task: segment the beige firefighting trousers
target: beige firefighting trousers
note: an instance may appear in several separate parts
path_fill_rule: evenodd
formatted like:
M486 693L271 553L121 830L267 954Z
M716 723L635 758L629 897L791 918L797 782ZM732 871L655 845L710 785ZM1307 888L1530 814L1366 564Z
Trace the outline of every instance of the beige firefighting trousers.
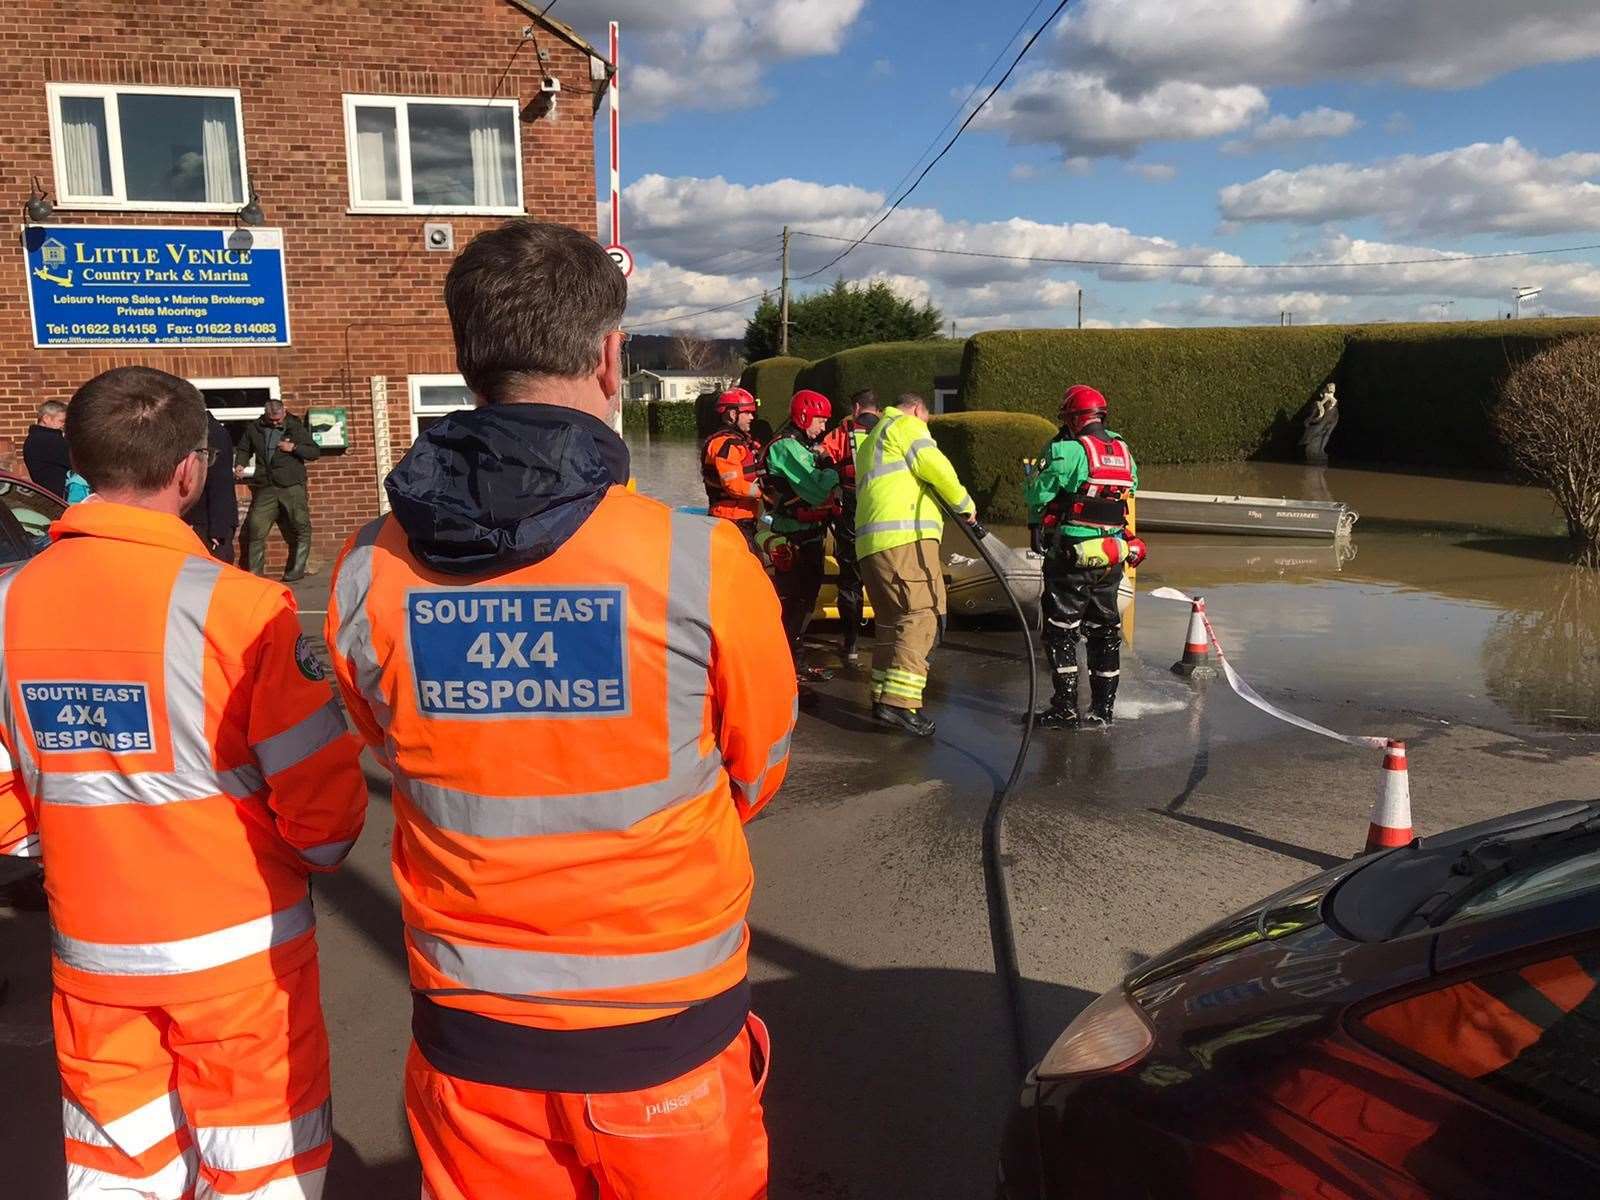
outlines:
M928 658L936 641L939 615L945 611L946 595L938 539L928 538L863 556L859 562L860 573L875 615L876 639L872 663L872 700L892 707L921 710L928 671Z

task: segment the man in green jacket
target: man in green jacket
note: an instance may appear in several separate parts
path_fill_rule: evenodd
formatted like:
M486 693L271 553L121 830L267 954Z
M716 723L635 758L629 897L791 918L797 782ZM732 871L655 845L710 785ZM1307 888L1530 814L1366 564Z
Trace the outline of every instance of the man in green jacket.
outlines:
M265 403L263 415L247 427L235 452L235 479L247 479L251 490L251 503L246 519L246 565L253 574L264 574L266 538L274 523L283 528L290 553L282 580L289 583L305 577L311 548L312 529L306 493L306 463L320 457L321 450L302 421L287 413L283 400L274 398ZM254 474L246 477L246 465L254 460Z
M762 452L764 488L771 519L770 533L757 539L767 550L774 569L773 578L799 682L814 682L831 678L832 672L803 666L802 640L821 589L825 565L824 540L828 524L842 513L839 472L823 465L817 444L831 414L831 401L816 391L801 390L792 397L789 420Z
M1127 502L1139 485L1137 467L1128 444L1104 425L1108 405L1102 393L1082 384L1067 389L1060 411L1061 430L1046 449L1025 490L1034 549L1044 554L1044 642L1053 673L1053 693L1049 708L1037 716L1040 726L1056 730L1110 726L1120 677L1121 618L1117 599L1126 566L1136 566L1145 554L1142 541L1127 534ZM1077 646L1086 638L1092 702L1088 714L1079 714Z
M930 414L923 398L907 392L885 412L856 453L856 550L863 582L875 614L876 633L871 686L874 719L920 737L932 735L936 725L922 713L929 657L937 639L939 620L945 609L945 588L941 556L944 516L936 496L969 523L976 521L976 507L949 460L932 439L927 423Z

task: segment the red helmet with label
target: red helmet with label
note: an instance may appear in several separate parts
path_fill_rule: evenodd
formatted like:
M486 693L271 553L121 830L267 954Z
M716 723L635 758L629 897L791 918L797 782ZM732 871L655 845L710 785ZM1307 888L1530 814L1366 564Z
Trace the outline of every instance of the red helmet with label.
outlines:
M756 398L748 391L742 388L734 388L720 394L715 406L718 413L736 412L741 413L756 413L758 408Z
M791 401L790 419L797 428L805 429L814 419L820 417L827 419L832 417L832 405L828 398L820 393L812 390L802 390L795 393Z
M1059 415L1061 421L1074 427L1091 420L1103 418L1108 407L1105 397L1096 389L1082 384L1069 387L1064 396Z

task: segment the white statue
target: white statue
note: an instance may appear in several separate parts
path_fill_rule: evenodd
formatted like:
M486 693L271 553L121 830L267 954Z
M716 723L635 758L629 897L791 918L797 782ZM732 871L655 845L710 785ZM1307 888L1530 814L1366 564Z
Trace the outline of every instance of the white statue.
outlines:
M1338 404L1334 382L1328 382L1313 402L1305 422L1301 443L1304 449L1304 459L1308 464L1324 465L1329 461L1326 450L1329 439L1339 421Z

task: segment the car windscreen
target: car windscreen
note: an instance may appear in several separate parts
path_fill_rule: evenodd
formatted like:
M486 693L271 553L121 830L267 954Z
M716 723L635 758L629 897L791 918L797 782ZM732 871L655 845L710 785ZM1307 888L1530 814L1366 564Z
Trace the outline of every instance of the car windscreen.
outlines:
M49 526L63 514L65 505L47 494L17 481L0 479L0 503L21 527L31 554L47 546Z
M1591 892L1600 893L1600 844L1592 844L1586 851L1574 845L1575 854L1549 861L1532 864L1519 871L1515 871L1488 885L1469 899L1462 902L1446 920L1449 924L1534 906Z

